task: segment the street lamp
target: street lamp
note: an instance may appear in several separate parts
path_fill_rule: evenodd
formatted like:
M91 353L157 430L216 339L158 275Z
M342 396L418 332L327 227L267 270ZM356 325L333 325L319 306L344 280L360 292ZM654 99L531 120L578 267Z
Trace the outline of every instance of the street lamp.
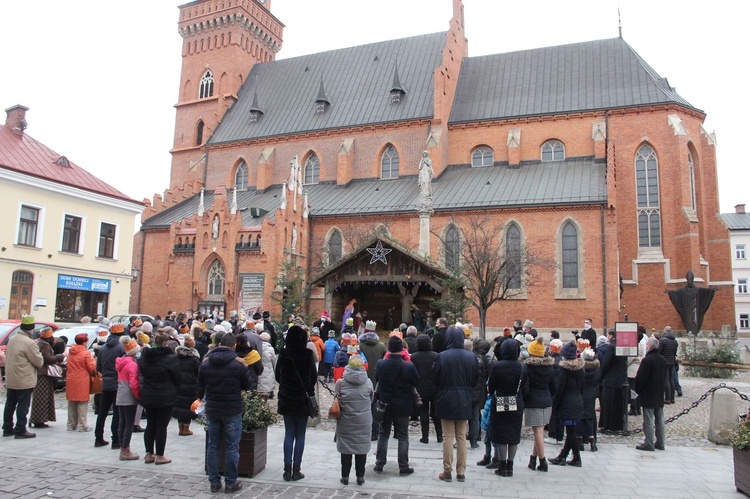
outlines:
M140 273L140 270L136 267L135 267L131 269L132 281L132 282L136 282Z

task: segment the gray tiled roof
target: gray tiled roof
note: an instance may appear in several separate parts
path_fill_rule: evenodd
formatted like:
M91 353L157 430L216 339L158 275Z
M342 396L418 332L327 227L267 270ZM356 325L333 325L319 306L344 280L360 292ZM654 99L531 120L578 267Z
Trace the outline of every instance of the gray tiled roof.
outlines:
M319 53L254 65L238 95L238 101L229 109L209 141L210 144L320 130L433 117L433 72L440 62L446 34L441 32ZM398 67L399 80L406 93L399 104L390 104L390 96L396 67ZM315 103L322 83L330 105L324 114L315 114ZM249 123L251 106L256 93L258 106L263 113L257 123Z
M730 230L737 230L739 231L750 230L750 213L723 213L721 215L725 223Z
M596 204L606 202L606 163L594 161L592 157L566 159L560 162L530 162L513 169L503 164L474 169L468 165L455 165L450 167L439 177L433 180L434 211L446 211L478 208L513 207L552 205ZM374 179L356 180L345 186L330 184L307 185L312 217L409 212L416 212L419 189L416 176L404 176L387 180ZM196 196L152 217L144 223L144 229L164 226L197 213L199 195ZM272 213L280 204L280 187L276 186L262 193L251 190L238 193L238 208L259 207ZM243 226L259 224L260 220L249 217L250 209L243 212ZM214 196L207 192L204 199L205 208L209 210Z
M666 79L661 77L621 38L610 39L476 57L464 58L462 65L449 122L455 123L536 115L638 106L665 103L676 103L693 107L670 87Z

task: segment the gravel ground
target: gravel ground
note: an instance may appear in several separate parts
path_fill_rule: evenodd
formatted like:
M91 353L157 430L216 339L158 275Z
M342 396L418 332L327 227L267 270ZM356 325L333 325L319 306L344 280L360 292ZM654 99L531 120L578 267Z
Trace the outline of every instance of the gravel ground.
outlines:
M667 424L666 428L668 445L679 446L710 447L716 445L706 439L710 412L710 396L705 400L675 421ZM750 370L739 370L737 376L732 379L711 379L686 376L680 376L680 382L683 388L683 397L677 397L675 405L665 405L665 418L671 417L688 408L711 388L723 383L738 390L742 393L750 396ZM327 412L332 402L333 396L329 389L333 389L333 383L326 385L319 381L318 388L321 417L317 428L325 430L335 430L336 421L328 419ZM604 443L636 444L642 441L642 435L634 434L629 436L599 435L599 442ZM56 393L56 408L66 410L67 404L64 391ZM641 429L642 417L629 417L629 430ZM750 408L750 403L737 398L738 413L746 413ZM417 438L421 435L419 423L412 421L409 432ZM530 428L524 428L522 438L529 440L533 439ZM0 403L5 403L5 388L0 390ZM276 398L268 401L276 409Z

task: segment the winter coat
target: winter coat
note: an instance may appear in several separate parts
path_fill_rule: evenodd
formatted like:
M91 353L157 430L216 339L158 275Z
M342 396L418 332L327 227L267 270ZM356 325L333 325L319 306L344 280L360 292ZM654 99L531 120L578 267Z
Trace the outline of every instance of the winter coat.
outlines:
M316 347L319 359L324 359L325 343L320 336L316 335L310 335L310 339Z
M284 347L278 355L275 373L276 380L279 384L277 412L282 415L297 416L304 416L309 415L307 396L314 394L315 384L317 380L317 370L313 358L313 352L307 349L307 334L300 326L291 326L287 332Z
M647 408L658 408L664 406L664 389L666 376L668 371L668 367L665 358L655 349L648 352L641 362L638 372L635 379L635 390L639 397L641 406Z
M177 358L169 347L156 347L143 349L138 363L142 377L141 396L141 405L146 408L153 407L172 407L176 404L178 395L178 388L181 382L181 373Z
M116 405L121 406L132 406L138 404L141 396L140 385L140 376L139 367L137 361L131 356L126 355L122 357L118 357L115 362L116 370L118 374L118 385L116 399Z
M481 423L481 428L486 431L489 429L491 415L493 411L493 406L492 408L493 400L492 396L488 394L484 405L482 410Z
M485 401L487 397L487 393L486 384L489 373L489 368L490 362L487 354L490 348L490 344L485 340L479 339L474 346L474 354L476 358L480 372L478 377L472 389L472 403L474 404Z
M528 393L524 401L526 408L546 408L552 406L553 400L557 387L557 376L555 375L554 360L552 357L538 357L532 356L524 361L526 366L529 385Z
M446 350L446 334L447 328L439 328L435 327L435 332L432 339L433 347L433 351L439 353Z
M123 346L120 341L122 335L110 334L105 344L99 350L96 363L97 371L101 373L103 378L102 387L102 391L116 391L118 386L116 369L115 364L116 359L125 355L125 351Z
M389 415L398 416L409 416L413 413L414 401L412 390L418 385L419 375L413 363L405 361L400 353L391 352L389 357L378 361L376 369L376 388L379 399L388 404Z
M595 406L596 402L598 385L599 385L601 372L599 359L596 359L592 361L584 361L584 383L583 396L584 412L583 419L596 419L596 413Z
M195 419L195 415L190 409L190 407L197 397L197 377L200 364L200 356L196 349L182 346L178 346L175 352L178 362L180 373L180 384L178 388L177 402L173 407L172 414L174 418L185 420Z
M584 329L580 334L581 338L589 341L589 346L592 348L596 348L597 334L594 328L590 327L589 329Z
M639 367L640 362L645 355L646 351L647 336L644 334L638 344L638 355L634 356L628 357L627 366L627 377L630 379L635 378L637 372Z
M468 420L472 418L472 391L474 387L483 377L481 360L475 355L464 348L464 334L462 330L452 326L446 332L446 350L439 354L433 365L433 381L437 388L435 400L435 415L441 419L450 420Z
M679 345L672 332L668 330L659 340L659 352L663 357L666 363L667 367L674 367L679 346Z
M343 378L336 383L334 393L338 393L341 413L337 423L336 432L337 451L342 454L365 454L369 453L371 445L370 435L372 426L372 418L371 405L374 391L371 383L364 368L354 368L347 366L344 372Z
M210 331L204 331L200 337L195 337L195 349L198 351L201 362L209 349L209 345L211 344L211 336Z
M263 371L258 378L257 392L264 394L269 394L273 392L275 388L275 382L274 375L276 364L276 355L274 350L270 343L263 342L263 351L261 356L263 367Z
M205 397L205 414L209 417L230 417L242 414L243 408L241 395L242 391L250 389L250 380L248 370L245 363L241 361L233 349L224 346L220 346L213 349L210 354L205 357L199 368L197 380L197 395L199 399Z
M601 362L603 361L607 350L608 344L597 346L595 351L597 359Z
M425 334L420 334L417 338L417 351L411 354L411 361L416 368L419 375L419 381L417 386L417 390L420 396L424 399L434 399L437 390L432 377L432 367L435 360L439 354L433 351L431 339Z
M601 386L611 388L620 388L627 383L627 356L615 356L616 348L616 341L612 340L608 345L601 363Z
M46 339L38 339L37 344L44 361L43 365L37 368L37 372L39 376L47 376L47 371L49 366L58 364L63 362L65 358L64 355L60 354L56 355L53 351L52 346Z
M341 349L338 343L334 338L330 338L324 342L324 346L323 361L327 364L334 364L337 352Z
M367 371L368 377L375 386L376 375L375 373L377 362L382 359L383 359L387 351L386 347L380 340L379 336L373 332L365 332L358 337L360 352L364 353L368 360L368 366Z
M89 387L91 375L96 374L96 368L95 363L85 345L74 344L70 347L67 359L66 390L66 400L73 402L88 402L90 396Z
M36 343L27 331L19 330L17 334L10 338L6 350L6 356L5 371L6 379L5 384L6 388L17 390L31 389L36 386L38 377L37 373L38 368L44 364L44 360L40 351Z
M404 344L409 353L412 354L416 352L418 347L417 346L417 336L406 335L403 339Z
M241 351L236 351L237 355L244 360L247 366L250 383L250 390L257 390L258 381L264 370L264 366L261 355L262 351L256 351L254 348L240 352Z
M558 385L553 404L553 410L559 420L579 420L583 418L584 410L583 398L584 382L584 360L580 358L574 359L566 359L560 362L561 370Z
M491 365L488 380L488 390L492 398L492 410L490 422L490 431L491 439L494 444L502 444L515 445L519 444L525 404L524 400L528 392L528 383L527 370L522 362L518 361L519 351L518 341L503 341L500 345L501 360L496 361ZM512 396L517 395L517 411L499 412L495 410L497 396Z

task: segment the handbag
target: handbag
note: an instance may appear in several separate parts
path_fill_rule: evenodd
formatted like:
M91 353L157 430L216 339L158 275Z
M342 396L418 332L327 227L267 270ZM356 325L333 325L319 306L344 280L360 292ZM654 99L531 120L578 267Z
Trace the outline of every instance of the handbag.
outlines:
M519 380L517 390L515 395L511 396L496 396L496 412L514 412L518 410L518 401L517 397L520 390L524 372L522 371Z
M307 391L302 380L299 372L296 367L294 369L300 383L307 394L308 414L310 418L317 418L319 415L319 407L317 399L314 392L311 396Z
M328 415L329 419L339 420L341 413L339 400L340 392L340 386L338 383L336 386L336 392L334 396L333 402L329 410Z
M102 374L98 372L93 375L90 375L89 392L91 394L102 394Z
M58 378L62 378L63 376L63 369L61 365L56 364L52 364L47 367L47 376L49 377Z
M385 417L388 407L388 403L384 402L380 399L376 399L372 406L372 416L374 421L378 423L382 423Z

